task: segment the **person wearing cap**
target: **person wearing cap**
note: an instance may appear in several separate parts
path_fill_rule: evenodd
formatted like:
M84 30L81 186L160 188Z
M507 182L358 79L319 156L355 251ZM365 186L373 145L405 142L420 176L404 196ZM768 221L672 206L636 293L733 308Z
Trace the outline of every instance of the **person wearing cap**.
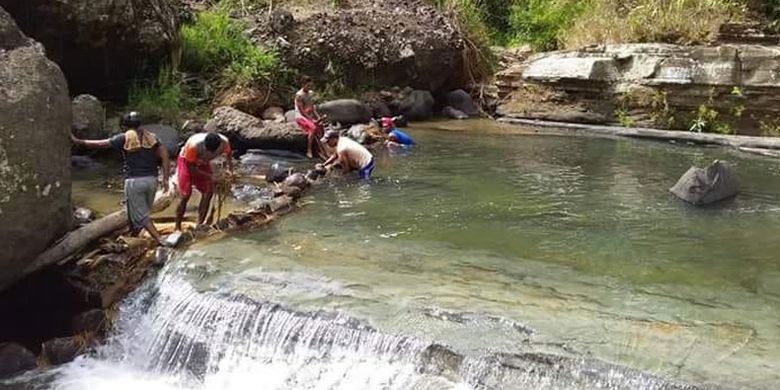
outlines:
M127 214L131 227L131 231L134 235L140 233L141 229L145 229L160 245L165 245L151 218L152 207L157 189L158 173L162 167L162 190L167 193L169 189L169 179L170 167L168 153L166 147L162 145L153 133L146 131L141 127L142 121L140 114L136 112L131 112L123 116L120 123L123 132L109 139L97 140L81 140L71 134L72 143L93 149L113 148L122 152L124 163L124 193L127 210Z
M220 156L224 156L228 176L232 176L233 172L232 159L232 150L228 139L223 135L212 132L194 134L186 142L177 159L177 173L180 202L176 210L175 227L176 231L181 231L181 227L188 202L192 194L192 188L195 187L201 194L201 200L199 205L197 225L201 226L205 222L213 195L214 183L213 170L210 162Z
M339 164L345 173L357 170L361 179L370 180L375 165L373 155L363 146L357 142L347 137L341 137L339 132L335 130L329 130L320 141L331 148L335 149L335 153L333 153L323 165L326 168L336 164Z
M417 144L410 135L396 127L397 122L403 121L402 117L385 117L381 119L381 125L383 130L387 137L387 146L412 146Z

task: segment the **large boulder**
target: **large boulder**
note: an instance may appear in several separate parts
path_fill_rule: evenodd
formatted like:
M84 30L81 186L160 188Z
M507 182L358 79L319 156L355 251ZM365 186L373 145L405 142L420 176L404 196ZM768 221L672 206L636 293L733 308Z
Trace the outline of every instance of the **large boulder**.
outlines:
M74 97L72 103L72 113L73 117L72 124L72 129L74 133L78 138L87 139L101 139L105 138L109 135L105 130L105 110L99 99L91 95L84 94Z
M87 348L84 342L74 335L73 337L67 337L51 339L43 343L42 348L42 354L50 364L55 365L65 364L72 361Z
M339 123L343 125L349 125L369 122L371 118L371 111L365 103L352 99L340 99L327 102L318 106L318 112L323 115L326 115L328 120L333 123Z
M18 37L13 40L1 42L4 50L0 50L0 234L3 244L3 254L0 258L0 291L21 277L27 264L38 254L70 228L72 222L70 164L70 149L71 104L65 79L57 65L47 59L41 46L26 39L20 39L11 16L0 7L0 37Z
M152 133L157 137L161 144L165 146L171 159L175 159L179 150L179 143L180 139L178 131L170 126L158 124L143 125L143 129Z
M419 90L414 90L402 101L399 108L400 112L410 120L423 120L430 119L433 115L433 109L435 102L433 95L429 91Z
M731 198L737 195L739 191L739 183L735 173L729 164L723 161L716 160L710 165L705 168L691 167L670 190L676 196L685 201L697 206L705 205Z
M0 379L2 379L10 377L25 371L33 369L37 367L37 360L35 355L24 347L18 344L12 343L0 343Z
M233 148L241 152L251 149L274 149L301 152L306 151L306 135L293 123L265 123L260 119L230 107L220 107L215 110L211 119L205 126L205 131L215 131L225 135L230 139Z
M0 0L0 5L13 16L23 32L45 45L50 58L60 66L66 76L72 91L76 93L91 93L99 96L122 97L131 80L153 72L162 61L170 56L171 50L176 43L183 7L178 0L74 0L62 1L40 0Z
M479 116L479 111L470 94L461 89L457 89L448 93L446 96L446 101L447 105L471 117Z
M380 88L406 84L415 88L437 91L463 85L467 78L464 71L462 51L465 42L459 28L441 11L425 0L365 0L331 8L323 8L321 12L300 14L293 19L287 14L270 14L261 8L257 12L257 27L253 31L256 40L277 44L277 48L287 63L307 74L327 76L327 70L335 70L351 85L371 85Z

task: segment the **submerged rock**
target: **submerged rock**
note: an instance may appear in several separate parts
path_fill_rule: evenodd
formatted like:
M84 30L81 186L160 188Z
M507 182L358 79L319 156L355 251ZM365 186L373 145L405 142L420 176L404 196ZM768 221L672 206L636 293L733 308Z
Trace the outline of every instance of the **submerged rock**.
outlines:
M93 309L74 316L72 320L72 333L78 335L88 333L102 334L108 327L107 319L105 311L98 309Z
M723 161L716 160L710 165L703 169L695 167L691 167L670 190L676 196L685 201L697 206L705 205L731 198L737 195L739 191L739 183L735 173L730 165Z
M23 346L15 343L0 343L0 379L8 378L20 373L33 369L37 367L37 360L35 355Z
M85 207L76 207L73 212L74 220L77 224L82 225L90 222L95 219L95 212Z
M9 15L0 7L0 37L10 40L1 42L0 59L0 234L3 244L3 254L0 258L0 291L17 280L31 260L50 244L69 230L72 220L70 164L71 150L70 131L71 123L71 102L66 81L58 66L47 59L42 46L24 38Z
M317 109L320 114L326 115L328 120L333 123L339 123L343 125L349 125L369 122L371 118L371 110L366 104L354 99L340 99L338 100L330 101L323 104L319 105Z

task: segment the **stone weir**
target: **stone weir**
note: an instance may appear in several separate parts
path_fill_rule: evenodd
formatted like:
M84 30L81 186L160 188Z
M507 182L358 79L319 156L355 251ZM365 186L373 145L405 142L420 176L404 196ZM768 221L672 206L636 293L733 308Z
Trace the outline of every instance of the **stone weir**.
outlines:
M620 44L588 47L577 50L541 53L509 66L496 76L501 102L498 111L499 115L518 118L593 124L619 124L625 127L641 127L751 135L774 135L780 132L780 45L726 44L718 46L683 46L664 44Z

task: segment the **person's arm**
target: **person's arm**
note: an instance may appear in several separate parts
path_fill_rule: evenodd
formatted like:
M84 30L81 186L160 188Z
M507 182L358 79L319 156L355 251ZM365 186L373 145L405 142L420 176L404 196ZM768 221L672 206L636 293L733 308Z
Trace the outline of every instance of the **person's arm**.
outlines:
M227 173L229 176L233 176L234 171L232 170L234 169L232 157L232 149L230 144L229 141L225 141L224 151L225 165L227 169Z
M106 149L112 147L110 139L92 140L83 140L76 137L71 132L71 138L72 142L76 145L80 145L90 149Z
M323 164L323 166L327 168L329 166L336 162L339 158L339 154L338 152L334 152Z
M170 165L169 156L167 149L164 145L158 143L157 149L157 153L161 160L162 170L162 188L165 193L169 192Z

